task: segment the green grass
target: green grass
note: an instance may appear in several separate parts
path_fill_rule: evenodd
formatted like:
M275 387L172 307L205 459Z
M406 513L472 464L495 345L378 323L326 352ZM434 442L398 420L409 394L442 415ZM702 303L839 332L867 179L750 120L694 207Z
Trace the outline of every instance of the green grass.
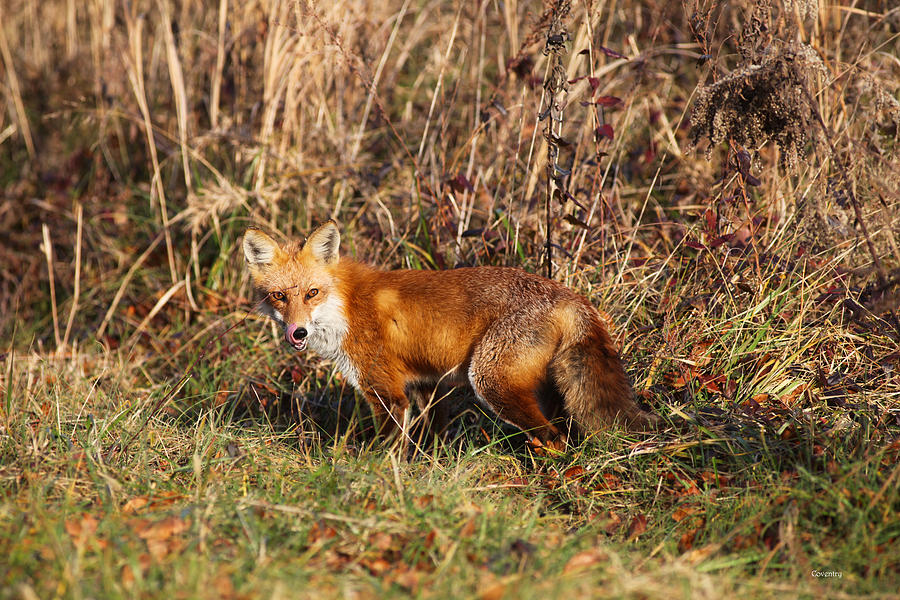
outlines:
M890 594L900 561L897 520L900 443L865 411L841 411L832 422L783 414L784 425L724 414L688 431L635 439L611 431L562 455L536 456L507 432L481 417L461 417L470 424L443 446L407 456L396 446L372 438L353 417L342 426L329 414L316 421L311 408L300 422L247 412L231 402L199 409L190 396L154 416L145 414L165 387L148 395L129 391L112 376L114 363L91 356L60 369L61 361L12 354L12 412L4 412L1 447L3 500L0 516L5 596L128 597L233 597L375 595L522 597L575 594L639 597L796 594L800 595ZM217 372L198 369L197 386L212 389ZM840 572L841 578L813 578L813 570ZM318 392L334 403L333 389Z

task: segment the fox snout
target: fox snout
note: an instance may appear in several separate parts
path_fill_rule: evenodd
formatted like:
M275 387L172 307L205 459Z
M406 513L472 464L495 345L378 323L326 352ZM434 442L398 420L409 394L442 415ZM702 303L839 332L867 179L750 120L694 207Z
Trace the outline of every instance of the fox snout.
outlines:
M288 344L298 351L302 351L306 348L308 339L307 337L308 333L306 328L298 326L299 325L293 323L286 326L285 331L285 338Z

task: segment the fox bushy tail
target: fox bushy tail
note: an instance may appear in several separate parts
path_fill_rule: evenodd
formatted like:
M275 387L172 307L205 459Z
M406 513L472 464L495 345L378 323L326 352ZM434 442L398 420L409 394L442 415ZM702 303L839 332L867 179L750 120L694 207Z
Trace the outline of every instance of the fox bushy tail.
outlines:
M580 340L559 352L553 360L553 375L567 412L574 420L582 434L588 435L616 423L623 425L629 429L646 431L658 428L660 418L641 409L637 404L612 340L600 323L592 323L590 328Z

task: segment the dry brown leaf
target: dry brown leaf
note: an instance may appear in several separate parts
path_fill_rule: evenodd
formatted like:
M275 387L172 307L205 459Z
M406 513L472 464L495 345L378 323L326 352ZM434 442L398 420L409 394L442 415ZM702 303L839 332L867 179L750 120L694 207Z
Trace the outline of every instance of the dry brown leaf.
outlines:
M212 584L218 598L230 598L234 597L235 593L234 587L230 577L226 575L220 575L214 579Z
M609 557L608 553L602 549L594 548L577 553L567 562L564 568L564 573L569 574L574 572L583 570L608 561Z
M128 515L135 513L146 506L150 502L146 496L137 496L129 499L121 509L123 514Z
M618 530L622 523L622 519L616 512L610 511L608 515L608 521L604 526L604 530L608 535L612 535Z
M462 527L460 531L459 537L463 539L471 536L475 532L476 528L475 517L470 517L467 521Z
M630 541L635 539L645 532L647 529L647 516L641 513L634 516L629 526L628 530L627 539Z
M391 564L383 558L377 558L372 560L365 560L360 562L373 574L377 576L383 574L391 569Z
M507 596L507 590L510 584L515 578L515 576L510 576L489 584L485 586L479 591L478 596L479 600L500 600Z
M90 536L93 536L97 529L98 525L98 521L92 516L88 514L84 514L79 517L67 520L64 524L65 531L77 542L81 543Z
M413 502L417 508L425 508L431 504L434 498L433 494L427 494L415 498Z
M695 514L699 509L695 506L681 506L674 511L672 515L672 519L677 522L680 522L690 515Z
M686 561L692 565L696 565L705 560L719 549L719 544L710 544L698 549L693 549L683 555Z
M419 589L422 575L420 572L412 569L408 569L397 574L394 580L397 584L409 591L414 592Z
M679 553L683 553L693 548L693 544L697 531L698 530L693 530L683 534L679 540L678 549Z
M154 522L150 522L146 520L141 520L140 524L135 528L138 536L146 540L165 540L186 530L189 526L189 522L174 516L170 516L160 521Z
M581 478L584 474L584 468L576 465L569 468L564 472L563 477L568 480L576 479Z
M134 584L136 577L133 568L131 564L127 564L122 567L121 574L121 580L123 585L126 589L130 589ZM143 553L138 556L138 566L142 574L149 567L152 562L150 555L146 553Z

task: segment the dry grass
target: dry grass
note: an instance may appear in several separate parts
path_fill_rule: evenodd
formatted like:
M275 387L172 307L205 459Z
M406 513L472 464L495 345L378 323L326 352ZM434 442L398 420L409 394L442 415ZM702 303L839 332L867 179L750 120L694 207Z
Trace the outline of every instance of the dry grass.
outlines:
M900 564L896 549L898 398L900 394L900 209L899 10L882 1L850 6L809 2L572 2L564 23L554 22L555 2L263 1L205 3L11 0L0 13L0 327L4 367L0 427L0 546L3 595L119 596L132 594L287 595L304 585L330 596L378 594L520 596L563 594L669 597L674 581L686 596L890 593ZM472 411L463 412L449 446L408 463L372 442L349 388L317 358L288 356L255 319L243 320L252 303L238 248L239 235L250 222L296 237L330 216L343 222L346 253L389 267L444 268L470 264L508 264L552 272L612 315L631 375L648 404L668 418L694 417L697 429L638 441L612 434L558 459L531 457L511 433ZM842 571L840 581L809 576L813 569ZM568 31L548 46L547 31Z

